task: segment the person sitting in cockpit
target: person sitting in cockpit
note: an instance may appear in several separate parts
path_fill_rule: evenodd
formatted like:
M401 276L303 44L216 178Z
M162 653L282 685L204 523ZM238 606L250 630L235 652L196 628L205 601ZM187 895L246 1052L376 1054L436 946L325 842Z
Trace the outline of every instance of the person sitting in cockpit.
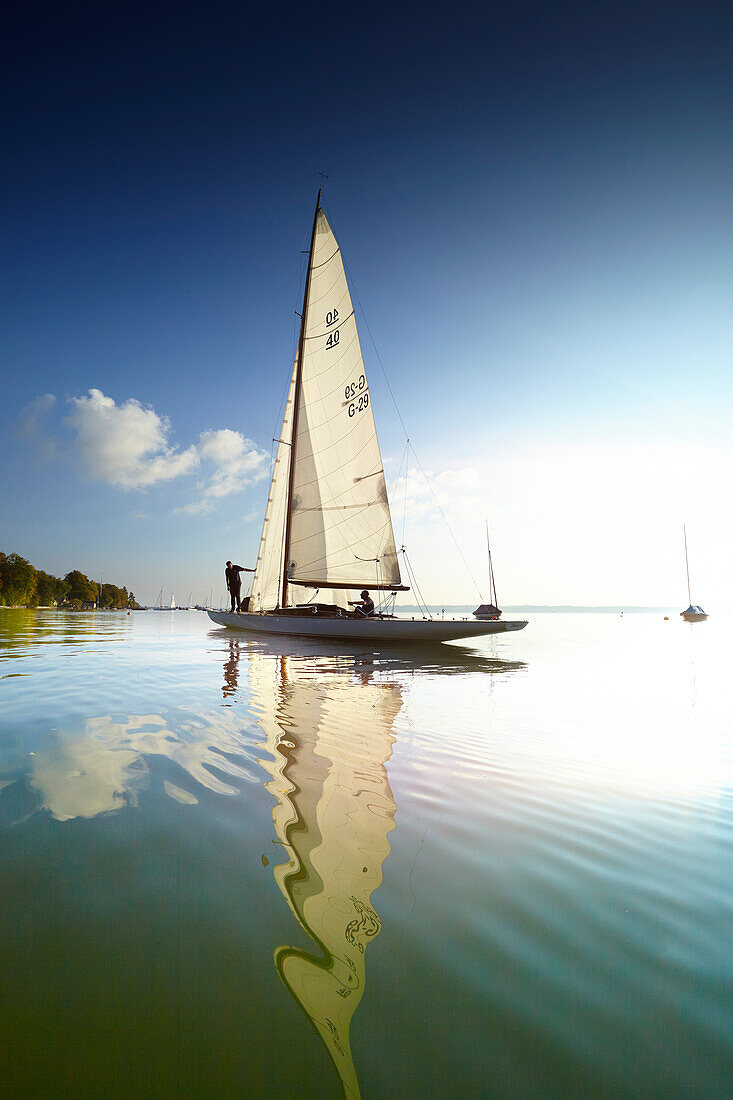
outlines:
M373 601L370 597L368 590L363 590L360 594L361 598L360 601L349 601L349 604L355 608L355 614L367 617L374 616L375 606Z

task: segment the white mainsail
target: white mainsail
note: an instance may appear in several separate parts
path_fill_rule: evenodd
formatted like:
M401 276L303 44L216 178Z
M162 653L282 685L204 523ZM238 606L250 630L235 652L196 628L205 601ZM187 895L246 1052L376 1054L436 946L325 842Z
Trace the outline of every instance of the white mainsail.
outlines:
M303 348L296 425L288 566L288 582L328 588L391 588L401 584L384 474L353 308L339 248L323 210L317 209L303 327Z
M319 591L319 601L347 606L351 588L386 589L401 585L383 467L352 304L339 248L323 210L317 209L306 287L306 297L300 344L291 382L274 467L250 603L251 611L271 610L282 605L285 548L288 543L288 583ZM291 501L289 540L287 529L288 497Z

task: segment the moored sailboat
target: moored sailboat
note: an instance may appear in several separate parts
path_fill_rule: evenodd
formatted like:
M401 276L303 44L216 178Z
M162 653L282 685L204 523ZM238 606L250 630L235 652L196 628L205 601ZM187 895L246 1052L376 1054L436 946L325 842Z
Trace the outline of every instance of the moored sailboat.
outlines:
M402 583L382 462L352 303L340 250L321 205L319 192L312 230L299 339L273 471L256 568L246 612L207 611L216 624L261 633L388 643L430 643L523 629L527 621L409 618L382 612L365 615L350 610L355 592L364 591L394 595L410 589Z
M686 533L686 525L683 525L683 534L684 540L688 595L689 604L687 609L679 614L686 621L691 622L704 621L709 617L699 605L692 605L691 600L691 594L689 568L688 551Z
M495 620L501 617L502 612L498 606L498 601L489 539L488 524L488 519L486 522L486 531L488 562L489 580L489 604L481 604L472 614L478 619L485 620Z

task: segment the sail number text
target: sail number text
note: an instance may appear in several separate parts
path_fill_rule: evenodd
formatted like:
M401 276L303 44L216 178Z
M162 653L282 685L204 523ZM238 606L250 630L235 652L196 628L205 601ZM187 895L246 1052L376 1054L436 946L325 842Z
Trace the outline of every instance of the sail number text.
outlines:
M345 398L347 401L353 398L365 388L366 384L365 374L361 374L357 382L349 384L345 387Z
M348 403L348 415L351 417L367 408L369 404L369 395L365 388L366 384L365 374L361 374L356 382L348 384L345 388L345 398Z
M327 350L331 350L339 344L340 336L339 328L337 328L328 334L325 345ZM328 328L339 323L339 310L336 308L327 312L325 319L326 327Z

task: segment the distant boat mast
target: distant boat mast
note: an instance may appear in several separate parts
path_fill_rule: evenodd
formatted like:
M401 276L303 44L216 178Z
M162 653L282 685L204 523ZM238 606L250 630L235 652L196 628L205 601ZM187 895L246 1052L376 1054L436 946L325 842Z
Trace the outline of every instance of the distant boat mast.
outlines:
M493 605L498 608L498 604L491 552L489 538L488 519L486 519L486 534L490 584L489 597L490 602L493 602Z

